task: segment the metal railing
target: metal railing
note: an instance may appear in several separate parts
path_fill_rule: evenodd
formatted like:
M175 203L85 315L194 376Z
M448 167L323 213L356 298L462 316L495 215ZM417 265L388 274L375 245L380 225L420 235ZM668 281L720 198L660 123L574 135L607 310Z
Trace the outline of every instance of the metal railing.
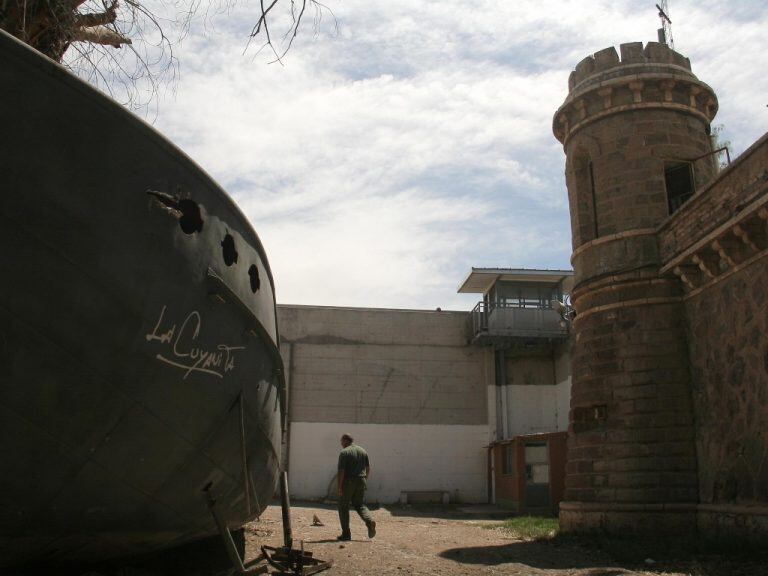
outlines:
M550 304L539 300L524 300L520 299L513 302L492 303L480 302L473 308L470 314L470 332L472 340L482 335L495 336L563 336L568 334L569 324L567 317L552 308Z

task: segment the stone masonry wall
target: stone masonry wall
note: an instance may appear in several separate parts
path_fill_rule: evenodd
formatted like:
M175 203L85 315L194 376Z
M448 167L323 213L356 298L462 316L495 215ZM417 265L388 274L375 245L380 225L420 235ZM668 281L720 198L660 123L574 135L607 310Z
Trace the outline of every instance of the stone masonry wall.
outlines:
M756 142L726 169L708 186L702 188L660 227L658 232L660 253L663 260L667 262L738 213L762 194L768 179L768 133Z
M685 338L680 333L684 320L680 305L671 302L652 306L617 307L577 317L579 345L574 347L572 362L573 379L580 384L573 388L571 403L571 431L567 469L566 499L582 502L629 503L695 502L697 498L696 479L696 460ZM635 281L638 294L649 291L651 280Z
M595 238L588 230L596 228L598 238L635 229L654 228L668 217L667 200L664 181L664 163L668 160L697 158L711 150L704 124L701 119L666 110L636 110L609 117L594 124L588 132L575 135L570 141L567 171L568 187L576 216L582 219L574 228L574 249ZM578 162L581 157L588 157L593 163L595 197L597 202L594 211L590 205L591 198L588 178L581 186L577 176ZM711 177L710 161L702 159L696 163L698 175ZM593 221L595 213L597 217L596 225ZM574 265L577 273L581 267ZM584 219L589 221L585 227Z
M701 503L768 503L768 267L764 259L686 301L693 380L693 393L697 427L696 437L699 462L699 493Z
M696 533L709 538L768 543L768 268L768 134L762 138L727 169L715 176L708 131L718 107L715 92L692 74L688 61L664 45L622 44L620 60L612 47L580 61L569 80L569 94L552 121L554 134L564 144L572 224L576 287L571 296L576 311L572 365L573 378L565 500L560 509L561 527L567 531L603 530L617 534ZM670 217L664 169L683 161L692 163L696 192Z
M659 228L660 251L664 257L663 270L681 277L687 290L684 299L692 382L699 484L699 530L702 535L718 540L729 539L750 540L763 546L768 539L768 355L768 138L766 134L714 181L698 193Z
M709 124L718 106L713 91L694 76L686 59L662 44L622 44L620 60L615 48L605 49L579 62L569 82L569 95L554 117L553 131L564 146L573 235L575 288L571 296L576 313L573 323L572 387L565 502L561 503L560 524L565 531L605 530L617 534L677 534L695 529L698 485L690 379L681 284L677 277L660 277L661 260L656 237L658 227L670 216L664 170L681 162L693 162L696 182L703 182L711 176Z

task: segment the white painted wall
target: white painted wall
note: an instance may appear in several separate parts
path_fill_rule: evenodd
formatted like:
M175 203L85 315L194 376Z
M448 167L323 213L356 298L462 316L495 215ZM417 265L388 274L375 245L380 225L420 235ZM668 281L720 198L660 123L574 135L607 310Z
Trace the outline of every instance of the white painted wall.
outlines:
M571 370L570 345L565 345L560 351L555 360L555 377L557 388L557 431L567 431L569 423L570 397L571 395Z
M441 490L450 492L451 501L468 502L487 502L487 478L486 474L488 429L487 425L451 425L355 424L292 422L291 427L291 440L289 471L290 492L294 499L324 499L336 473L340 436L347 432L369 453L372 469L366 497L369 502L393 503L399 500L401 491L416 490Z
M507 437L512 437L516 435L567 430L570 399L571 380L569 378L553 386L510 385L502 388L501 393L506 394L505 403L507 408L508 424Z
M507 437L524 434L557 431L557 415L556 411L557 399L557 387L550 385L544 386L510 385L505 387L502 392L506 394L506 402L508 417L508 428Z

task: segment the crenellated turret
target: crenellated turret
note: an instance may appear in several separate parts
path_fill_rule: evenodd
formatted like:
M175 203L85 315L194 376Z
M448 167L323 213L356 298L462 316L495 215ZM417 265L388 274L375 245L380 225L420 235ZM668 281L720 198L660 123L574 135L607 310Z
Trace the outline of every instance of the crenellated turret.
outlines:
M718 103L713 90L706 84L698 80L691 71L690 60L663 44L650 42L644 48L641 42L621 44L621 58L614 47L609 47L583 59L569 76L569 95L554 117L553 130L557 139L565 144L571 136L581 128L607 115L631 110L652 109L676 110L698 117L708 125L717 113Z
M688 59L660 43L631 43L620 46L621 57L612 46L582 60L569 77L569 95L554 117L554 134L564 145L571 218L575 283L571 299L577 314L573 322L572 386L565 502L561 503L561 528L580 532L598 528L613 532L686 532L695 528L695 507L698 496L690 377L680 284L676 278L661 276L657 228L715 174L709 131L718 104L713 90L694 76Z

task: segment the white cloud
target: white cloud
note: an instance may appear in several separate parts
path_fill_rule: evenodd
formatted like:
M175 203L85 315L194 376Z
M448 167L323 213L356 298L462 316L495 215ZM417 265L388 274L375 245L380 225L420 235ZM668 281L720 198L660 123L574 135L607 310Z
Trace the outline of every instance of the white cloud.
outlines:
M276 277L278 300L292 303L433 308L471 305L454 291L471 266L569 267L570 235L562 150L551 134L551 117L566 95L569 70L587 54L619 42L654 39L658 22L653 7L626 1L459 2L446 0L438 2L344 0L330 4L338 17L339 33L333 36L329 18L314 37L306 27L282 65L268 64L269 52L241 54L256 13L245 5L215 20L217 31L206 36L194 30L179 52L183 72L175 101L162 102L157 124L233 194L264 241ZM726 135L742 148L758 137L766 122L763 71L768 68L761 33L768 23L767 10L755 1L724 9L719 2L676 2L673 17L678 48L691 58L695 72L719 92Z

